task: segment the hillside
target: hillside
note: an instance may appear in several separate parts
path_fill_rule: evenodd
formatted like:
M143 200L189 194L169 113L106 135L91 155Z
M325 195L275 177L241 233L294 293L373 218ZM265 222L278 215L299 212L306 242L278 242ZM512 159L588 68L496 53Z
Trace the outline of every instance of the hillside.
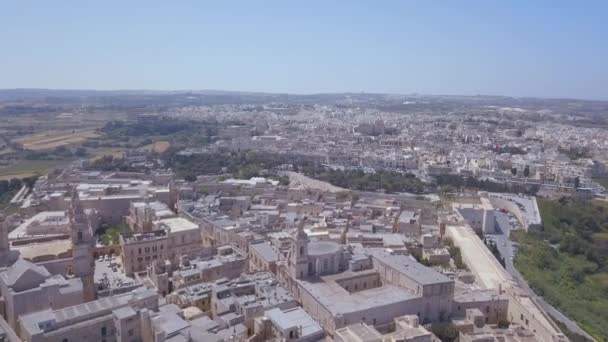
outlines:
M600 341L608 341L608 203L595 201L581 201L564 198L558 201L538 200L539 207L545 228L542 233L518 233L513 237L521 243L520 251L515 260L515 264L532 288L548 302L576 321L583 328Z

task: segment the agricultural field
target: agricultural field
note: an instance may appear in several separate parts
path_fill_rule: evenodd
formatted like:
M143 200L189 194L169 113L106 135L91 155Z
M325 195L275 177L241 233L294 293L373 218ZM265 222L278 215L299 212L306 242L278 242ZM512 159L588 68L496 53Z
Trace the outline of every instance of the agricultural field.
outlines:
M141 147L146 150L151 151L158 153L163 153L169 149L171 145L169 141L168 141L162 140L164 141L157 141L151 144Z
M64 132L51 132L23 137L15 140L16 143L20 144L23 148L35 151L53 149L58 147L82 143L88 139L97 137L98 135L95 131L87 130L88 131Z
M69 160L22 160L11 166L4 168L0 168L0 180L9 180L13 178L19 178L28 177L37 174L43 174L50 169L69 163Z
M105 156L111 156L116 159L121 159L125 157L125 154L124 150L120 149L103 149L93 153L93 156L88 160L92 162L93 162L102 158Z

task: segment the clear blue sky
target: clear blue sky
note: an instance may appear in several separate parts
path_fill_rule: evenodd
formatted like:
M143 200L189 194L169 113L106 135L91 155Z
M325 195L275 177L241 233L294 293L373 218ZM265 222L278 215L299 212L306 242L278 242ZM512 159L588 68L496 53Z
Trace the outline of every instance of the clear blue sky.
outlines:
M139 89L212 89L304 93L353 91L400 93L450 94L481 94L608 99L608 1L531 1L527 0L433 1L290 1L207 1L46 1L7 0L0 3L0 88Z

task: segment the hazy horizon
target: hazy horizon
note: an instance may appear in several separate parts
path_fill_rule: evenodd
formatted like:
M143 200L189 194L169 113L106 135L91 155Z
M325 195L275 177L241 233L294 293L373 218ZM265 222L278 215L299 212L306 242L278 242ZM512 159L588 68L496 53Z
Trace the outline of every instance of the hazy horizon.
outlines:
M558 1L493 3L481 1L446 3L385 1L378 3L356 2L326 2L289 3L270 1L260 5L241 1L214 3L184 2L109 2L80 4L61 2L18 3L0 4L0 38L4 44L0 60L0 89L147 90L177 91L206 90L291 94L357 93L527 97L608 100L608 90L603 86L608 76L608 47L604 42L608 26L602 15L608 10L608 3L593 0L583 5Z

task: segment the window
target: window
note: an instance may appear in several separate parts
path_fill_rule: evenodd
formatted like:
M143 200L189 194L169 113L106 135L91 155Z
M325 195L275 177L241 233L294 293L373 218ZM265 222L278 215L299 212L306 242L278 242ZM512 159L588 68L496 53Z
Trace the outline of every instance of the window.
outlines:
M302 256L304 254L304 250L303 246L300 247L300 251L299 255Z
M292 338L293 338L293 331L290 331L289 333L289 337Z
M68 342L68 340L69 339L65 338L61 341L64 342Z
M141 248L138 248L138 254L141 254L142 252Z
M133 329L129 329L128 332L128 336L132 337L133 335Z
M106 336L107 332L106 328L105 326L101 328L101 334L102 336Z

